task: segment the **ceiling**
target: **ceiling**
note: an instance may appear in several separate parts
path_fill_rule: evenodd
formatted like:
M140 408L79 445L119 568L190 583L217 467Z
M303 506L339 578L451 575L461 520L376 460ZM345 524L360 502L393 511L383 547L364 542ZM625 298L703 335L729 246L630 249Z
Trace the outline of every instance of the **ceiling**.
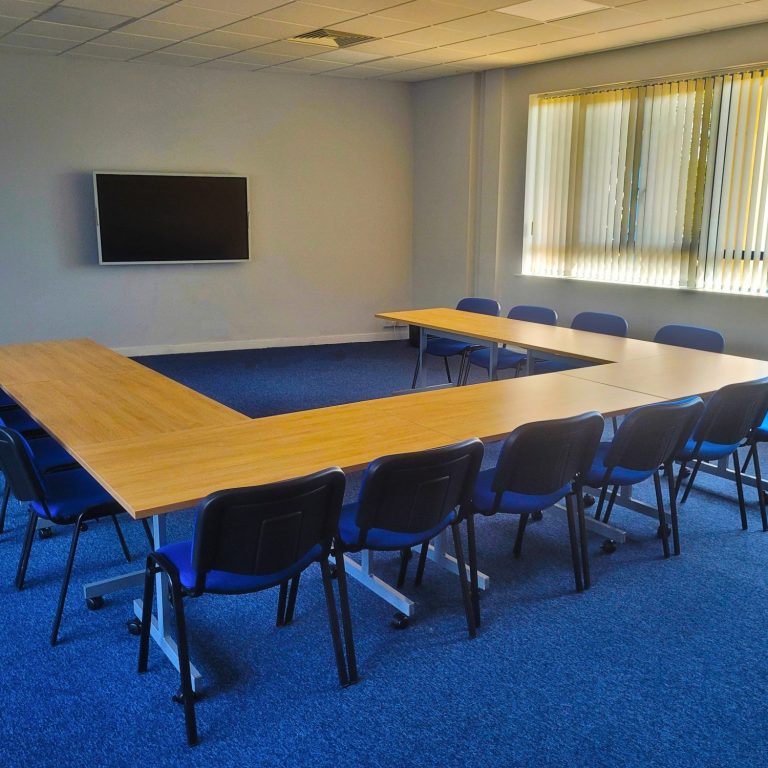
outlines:
M34 0L0 0L0 50L41 54L245 71L263 70L365 79L416 81L475 71L521 65L715 30L768 21L768 0L574 0L297 0L177 0L62 0L53 3ZM340 49L290 39L321 28L378 38Z

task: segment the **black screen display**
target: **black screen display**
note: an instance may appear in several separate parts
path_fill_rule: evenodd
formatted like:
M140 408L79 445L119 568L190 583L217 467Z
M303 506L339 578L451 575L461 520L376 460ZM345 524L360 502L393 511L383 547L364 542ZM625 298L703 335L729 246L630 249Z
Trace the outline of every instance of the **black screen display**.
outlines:
M243 177L125 174L95 173L95 179L101 262L105 264L130 263L217 261L244 261L249 259L248 228L247 180Z

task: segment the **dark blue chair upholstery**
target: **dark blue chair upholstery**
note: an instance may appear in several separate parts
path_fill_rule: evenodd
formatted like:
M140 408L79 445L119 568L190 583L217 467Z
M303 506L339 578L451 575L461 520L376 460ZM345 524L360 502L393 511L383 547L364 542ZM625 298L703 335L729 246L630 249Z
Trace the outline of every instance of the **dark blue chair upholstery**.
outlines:
M728 385L715 392L708 401L700 418L695 425L691 436L677 452L675 457L681 464L676 483L676 491L680 488L687 463L693 461L694 465L680 503L685 503L692 488L702 461L714 461L732 456L733 460L742 527L745 531L748 526L738 450L743 441L750 442L765 416L768 405L768 377L758 380ZM768 520L764 496L761 492L761 469L757 450L753 454L763 531L768 531Z
M584 484L601 490L594 519L600 520L608 488L613 487L603 520L607 524L611 514L619 487L637 484L653 477L657 504L660 534L665 558L669 556L666 517L661 489L659 467L664 466L668 478L674 553L680 555L679 531L674 484L673 459L689 436L704 407L700 397L691 397L680 400L653 404L636 408L624 418L611 441L601 443L590 468L584 477Z
M509 310L507 318L553 326L557 324L557 312L553 309L545 307L532 305L516 305ZM501 346L498 351L497 370L515 369L515 377L527 358L526 353L516 352ZM483 347L469 352L469 363L480 367L488 371L490 367L490 349ZM469 374L470 366L466 366L461 384L465 384Z
M523 538L529 516L552 506L565 497L573 569L577 592L589 585L588 561L585 565L581 560L586 551L586 534L581 489L581 475L589 467L603 429L603 417L594 411L574 417L526 424L515 429L505 440L495 468L480 473L475 488L472 505L473 512L488 516L500 513L520 515L517 535L513 551L516 558L520 556ZM478 595L474 522L471 515L468 519L469 552L473 602L476 619L479 624L479 599ZM582 556L580 558L574 505L581 533Z
M29 502L29 518L16 578L16 586L20 591L23 587L38 518L42 518L56 525L67 525L74 524L71 545L50 638L51 645L56 644L79 537L85 521L107 516L112 519L126 560L130 561L130 554L115 515L124 511L84 469L74 469L43 474L36 462L35 455L26 439L19 432L0 426L0 466L13 493L18 500Z
M725 340L722 334L717 330L696 326L680 324L670 324L662 327L658 330L654 338L654 342L687 348L718 353L722 353L725 346Z
M292 621L293 604L285 608L285 591L290 580L293 603L301 573L315 561L320 565L335 657L340 684L346 685L348 681L328 561L343 499L346 478L339 468L331 468L307 476L261 486L220 491L212 494L203 501L198 511L192 540L160 547L147 558L138 668L139 673L147 670L152 605L157 572L165 572L170 580L176 623L179 664L188 743L193 746L198 740L183 601L185 597L199 597L205 593L244 594L279 586L278 626L287 625Z
M427 343L423 353L431 355L442 357L444 362L448 383L452 382L448 358L457 355L464 355L470 346L466 342L435 336L428 336ZM467 297L460 300L456 306L457 310L495 316L500 314L500 305L495 299L472 297ZM416 365L411 388L415 388L420 369L420 358L417 357ZM461 381L462 368L460 367L459 375L456 381ZM462 367L464 361L462 356Z
M0 410L0 425L25 434L42 433L43 431L41 425L36 421L25 411L18 407L13 407Z
M7 393L0 389L0 410L8 408L13 408L18 407L16 403Z
M628 333L628 324L625 318L616 314L588 311L576 314L571 323L571 329L622 337L626 337ZM564 358L556 360L549 360L537 362L535 366L535 373L547 373L573 369L587 366L592 364L581 360Z
M346 576L344 566L344 553L365 550L402 551L421 545L416 584L420 583L430 540L449 527L452 531L462 595L470 638L476 634L467 581L459 524L468 511L468 506L483 456L483 445L478 439L473 439L437 449L383 457L371 463L364 474L358 500L352 504L345 505L341 515L335 549L343 622L351 682L357 680L357 672L351 621L349 614ZM406 576L402 565L399 586ZM408 563L404 556L401 563Z

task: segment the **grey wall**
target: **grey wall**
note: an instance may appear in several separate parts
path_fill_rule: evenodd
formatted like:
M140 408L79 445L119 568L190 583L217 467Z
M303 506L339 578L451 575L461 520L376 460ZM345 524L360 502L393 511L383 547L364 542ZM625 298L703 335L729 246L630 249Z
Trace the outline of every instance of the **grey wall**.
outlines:
M768 60L768 24L744 28L507 70L414 85L414 147L415 159L414 202L414 299L416 306L451 305L468 292L497 296L505 309L516 303L537 303L556 307L564 325L580 310L591 309L618 312L628 317L631 335L649 339L660 324L678 321L718 327L726 334L728 351L768 357L768 299L521 276L522 239L528 100L533 93L701 71ZM464 263L456 265L459 243L464 246ZM457 251L448 251L446 243L454 243Z
M383 328L373 313L411 304L412 136L411 106L406 84L276 74L191 71L171 67L1 54L0 65L0 343L87 335L111 346L133 350L188 349L375 337ZM249 177L252 261L247 264L98 267L91 172L95 170L236 173Z

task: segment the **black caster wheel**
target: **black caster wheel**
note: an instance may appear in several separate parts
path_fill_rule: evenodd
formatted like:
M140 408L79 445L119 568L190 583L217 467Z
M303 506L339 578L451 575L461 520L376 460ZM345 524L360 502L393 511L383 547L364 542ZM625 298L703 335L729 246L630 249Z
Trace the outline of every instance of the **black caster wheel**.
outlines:
M406 629L409 625L409 617L401 612L397 612L394 616L391 622L391 626L395 629L401 630Z
M127 627L129 633L133 636L139 636L141 633L141 629L142 625L140 620L138 618L134 618L125 623Z
M595 498L593 495L585 493L582 498L584 508L587 508L593 506L595 502Z
M531 513L530 517L531 521L540 521L543 519L543 515L542 511L538 511Z
M89 610L98 610L103 607L104 603L104 598L101 596L94 596L86 599L86 605Z
M606 554L610 554L616 552L616 542L611 539L606 539L601 546L602 551Z
M682 477L689 477L691 473L691 472L690 468L686 467L682 470Z
M39 539L43 540L47 539L52 538L53 534L51 527L44 527L39 529L38 530L38 535Z
M656 531L657 538L662 538L663 532L662 527L660 524L657 528L657 533ZM666 532L667 536L670 536L672 532L670 526L666 524Z

